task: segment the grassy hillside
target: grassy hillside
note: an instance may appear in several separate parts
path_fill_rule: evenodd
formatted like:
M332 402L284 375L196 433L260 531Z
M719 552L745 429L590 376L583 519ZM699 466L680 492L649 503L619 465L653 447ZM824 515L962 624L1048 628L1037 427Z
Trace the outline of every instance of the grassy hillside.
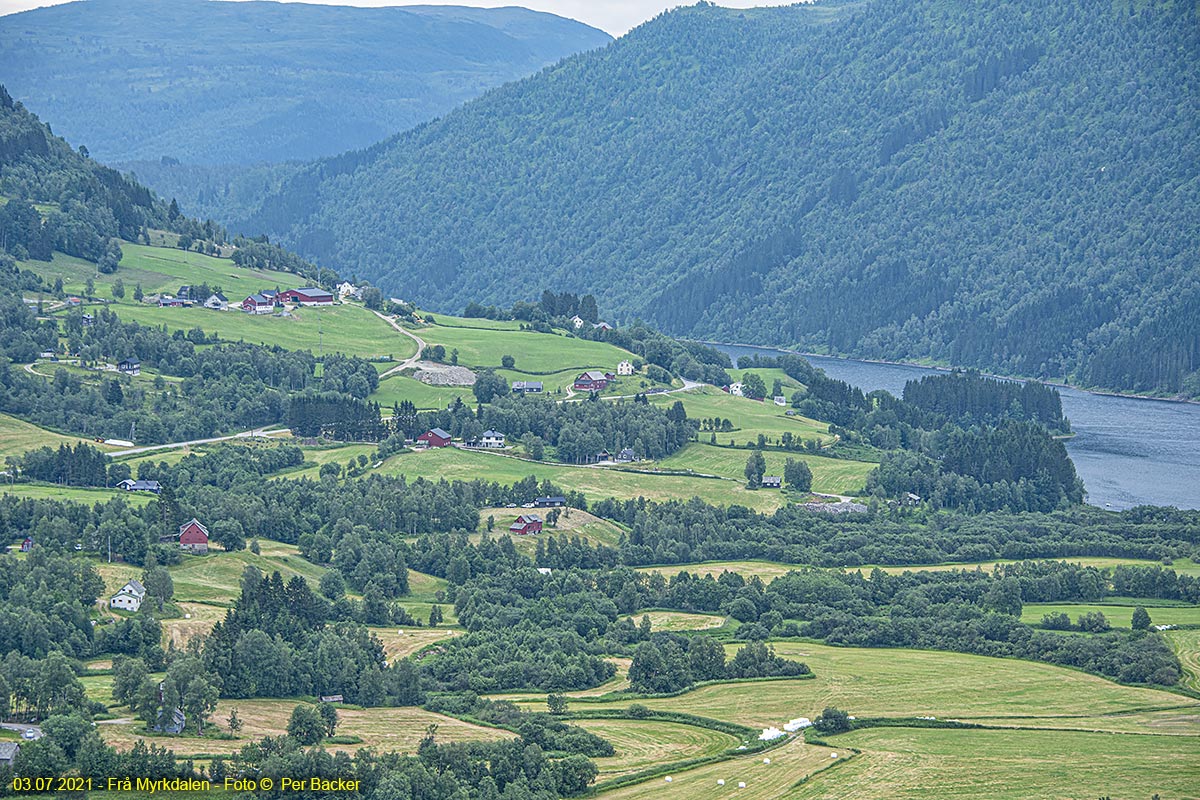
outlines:
M186 331L198 327L227 341L244 341L257 344L278 345L287 349L345 353L369 358L390 357L399 361L411 356L416 349L412 340L400 334L369 311L357 305L344 305L322 308L299 308L286 317L249 315L237 310L221 312L198 307L188 308L162 308L146 305L130 305L117 308L118 315L124 320L131 320L150 325L166 325L169 329ZM392 365L381 361L381 369Z
M621 360L632 359L632 354L606 343L579 339L559 333L549 334L516 330L517 323L481 325L475 326L476 321L435 315L436 324L431 326L407 327L430 345L442 344L448 352L458 349L459 363L472 366L501 368L503 355L512 355L516 361L515 370L525 374L526 379L539 380L541 375L598 368L614 371Z
M248 295L267 288L298 288L306 279L291 273L238 267L231 260L179 249L122 242L121 246L123 254L118 271L112 274L97 273L95 263L57 253L51 262L25 262L23 266L43 276L47 282L53 284L56 278L62 278L67 293L82 294L88 277L93 279L97 296L112 301L111 286L119 278L126 288L126 296L117 301L133 305L137 302L132 297L134 287L140 283L145 294L176 293L181 285L202 283L221 288L231 302L239 302Z
M112 161L173 157L188 163L248 164L316 157L362 147L443 113L489 88L531 73L570 54L606 44L611 37L578 22L522 9L418 8L358 8L270 3L236 5L200 0L105 0L16 13L0 21L0 49L6 82L70 141L88 144L97 158ZM225 185L216 182L203 188L219 198Z
M307 167L283 185L244 226L278 235L305 253L370 277L440 311L483 297L502 304L524 296L530 283L596 292L608 314L644 317L677 334L890 359L925 359L1127 390L1200 393L1200 334L1193 253L1200 244L1197 115L1197 10L1192 3L996 4L827 2L745 11L702 5L664 14L600 51L582 54L371 149Z
M7 414L0 414L0 463L9 456L18 455L28 450L47 446L56 447L62 444L72 445L83 440L79 438L60 434L24 421Z

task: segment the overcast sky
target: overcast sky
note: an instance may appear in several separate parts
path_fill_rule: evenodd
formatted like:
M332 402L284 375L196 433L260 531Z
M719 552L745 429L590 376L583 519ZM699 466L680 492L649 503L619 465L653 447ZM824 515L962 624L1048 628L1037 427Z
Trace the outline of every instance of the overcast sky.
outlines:
M446 0L446 2L433 4L485 7L521 6L579 20L618 36L666 9L695 3L689 2L654 0ZM37 7L57 4L59 0L0 0L0 16ZM304 0L310 2L337 5L380 6L414 5L423 4L397 0ZM741 8L790 4L797 0L719 0L718 5ZM297 0L282 0L289 3Z

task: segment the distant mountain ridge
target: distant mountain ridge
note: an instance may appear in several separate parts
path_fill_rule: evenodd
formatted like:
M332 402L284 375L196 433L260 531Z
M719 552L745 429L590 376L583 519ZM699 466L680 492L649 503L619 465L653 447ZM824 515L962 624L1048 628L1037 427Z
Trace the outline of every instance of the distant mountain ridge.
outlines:
M446 6L367 8L272 2L215 2L211 0L92 0L52 6L0 17L0 71L9 90L71 142L86 142L93 157L108 162L154 160L167 156L191 164L246 164L315 158L365 146L443 113L491 88L531 73L566 56L609 43L608 34L575 21L519 8L486 9Z
M1200 223L1194 209L1200 208L1200 41L1195 4L1009 2L1002 4L833 0L810 6L734 11L701 4L662 15L600 51L582 54L370 149L320 161L291 177L241 229L269 232L306 253L434 308L457 309L470 300L510 302L541 286L596 293L611 315L648 318L676 334L891 359L932 359L1013 374L1069 378L1096 387L1200 395Z

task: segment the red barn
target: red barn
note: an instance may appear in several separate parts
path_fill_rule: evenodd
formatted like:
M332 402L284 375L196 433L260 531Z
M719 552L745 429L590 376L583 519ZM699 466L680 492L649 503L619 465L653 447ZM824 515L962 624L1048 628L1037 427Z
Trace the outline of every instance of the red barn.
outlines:
M451 437L449 433L440 428L435 428L417 437L417 442L423 442L429 447L448 447L451 443Z
M541 533L543 524L539 516L533 515L520 515L509 528L509 532L518 535L523 535Z
M279 293L279 299L286 302L290 302L302 305L313 305L318 306L333 305L334 298L331 292L315 287L306 287L304 288L287 290Z
M179 543L181 549L198 554L207 553L209 537L207 528L195 518L180 527Z
M615 374L599 371L588 371L578 376L573 384L573 388L578 391L601 391L607 387L608 383L615 379Z
M20 548L20 552L30 552L32 548L33 544L33 539L30 537L26 537L22 542Z

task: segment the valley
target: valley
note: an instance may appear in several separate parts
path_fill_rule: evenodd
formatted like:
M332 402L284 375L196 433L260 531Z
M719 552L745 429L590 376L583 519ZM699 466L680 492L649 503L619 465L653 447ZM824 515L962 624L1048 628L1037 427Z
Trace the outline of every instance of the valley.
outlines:
M13 62L0 105L0 792L48 798L58 776L103 800L149 800L175 781L197 782L197 800L489 800L974 797L1193 798L1200 783L1200 515L1194 486L1195 408L992 377L982 370L1168 397L1196 395L1193 189L1195 8L1124 3L1098 8L844 1L736 10L706 4L663 11L615 40L584 23L518 8L366 8L193 0L96 0L0 16L0 63ZM701 337L964 368L936 370L707 343ZM113 775L160 783L110 790Z

